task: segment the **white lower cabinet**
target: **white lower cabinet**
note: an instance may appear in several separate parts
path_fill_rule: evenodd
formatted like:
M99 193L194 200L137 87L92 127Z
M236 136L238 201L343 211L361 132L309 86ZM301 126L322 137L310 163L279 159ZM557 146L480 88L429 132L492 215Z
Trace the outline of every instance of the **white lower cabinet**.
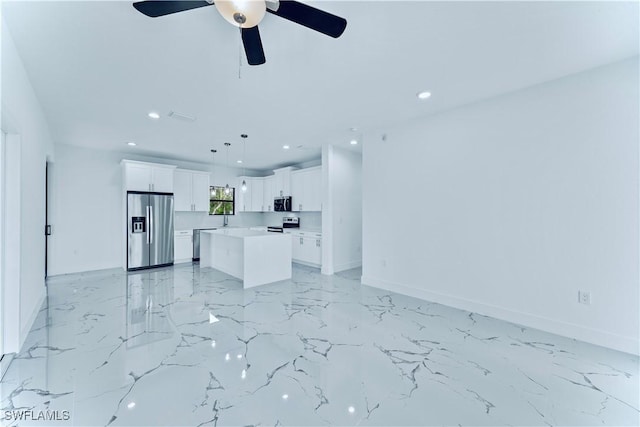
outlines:
M193 257L193 230L183 230L181 231L174 231L174 263L178 263L191 262Z
M302 232L292 232L292 261L300 263L320 267L322 264L322 233Z

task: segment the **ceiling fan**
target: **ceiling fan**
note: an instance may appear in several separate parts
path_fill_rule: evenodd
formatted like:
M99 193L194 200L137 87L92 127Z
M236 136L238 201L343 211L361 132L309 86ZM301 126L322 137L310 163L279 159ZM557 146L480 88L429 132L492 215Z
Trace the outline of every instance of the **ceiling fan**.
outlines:
M345 19L321 10L293 0L215 0L215 7L226 20L241 29L241 36L249 65L263 65L266 61L258 28L258 24L267 12L337 39L344 32L347 23ZM151 17L158 17L202 7L214 5L214 0L192 1L180 0L176 1L160 0L148 0L133 3L134 8L145 15Z

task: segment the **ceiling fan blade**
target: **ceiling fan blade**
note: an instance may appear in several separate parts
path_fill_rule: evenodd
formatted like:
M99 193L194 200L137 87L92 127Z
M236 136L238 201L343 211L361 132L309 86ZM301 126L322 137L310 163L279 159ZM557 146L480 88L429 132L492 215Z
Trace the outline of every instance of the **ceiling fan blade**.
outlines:
M266 61L262 44L258 28L258 26L250 28L241 28L242 39L248 62L249 65L260 65L265 63Z
M177 1L155 0L150 0L148 1L141 1L133 3L134 8L145 15L151 17L158 17L206 6L210 6L213 4L206 1L185 1L181 0Z
M281 0L276 11L267 8L267 12L271 13L296 23L334 38L338 38L345 30L347 23L345 19L321 10L293 0Z

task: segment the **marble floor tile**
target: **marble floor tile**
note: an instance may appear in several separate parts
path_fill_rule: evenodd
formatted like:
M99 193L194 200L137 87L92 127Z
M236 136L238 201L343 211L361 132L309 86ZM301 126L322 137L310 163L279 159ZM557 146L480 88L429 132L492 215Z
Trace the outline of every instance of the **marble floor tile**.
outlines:
M259 425L263 426L370 425L406 426L421 425L525 426L640 425L638 357L429 302L361 285L359 269L324 277L317 269L294 266L293 279L245 290L239 281L218 271L184 264L173 267L133 273L112 270L55 277L48 281L48 295L20 354L14 359L0 385L0 421L3 425L150 426ZM15 420L13 416L25 410L59 415L68 410L68 420Z

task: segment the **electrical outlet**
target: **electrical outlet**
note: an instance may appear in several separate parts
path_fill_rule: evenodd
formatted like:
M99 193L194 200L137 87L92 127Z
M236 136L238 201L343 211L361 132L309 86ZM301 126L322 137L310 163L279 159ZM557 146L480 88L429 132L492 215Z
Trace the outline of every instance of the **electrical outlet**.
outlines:
M578 292L578 302L585 305L591 305L591 296L590 292L582 290Z

